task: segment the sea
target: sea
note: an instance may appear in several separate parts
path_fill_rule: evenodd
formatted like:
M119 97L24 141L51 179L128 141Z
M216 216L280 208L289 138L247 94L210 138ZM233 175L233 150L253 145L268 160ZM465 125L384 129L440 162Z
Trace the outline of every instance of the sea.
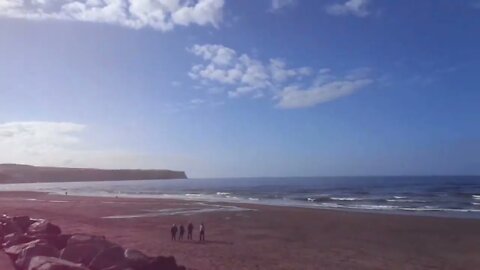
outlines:
M310 208L397 214L440 216L467 218L480 218L480 176L421 176L377 177L312 177L266 178L225 178L203 179L148 180L89 182L66 182L15 184L0 184L0 191L38 191L64 195L67 191L69 195L109 197L161 198L208 202L216 202L241 203Z

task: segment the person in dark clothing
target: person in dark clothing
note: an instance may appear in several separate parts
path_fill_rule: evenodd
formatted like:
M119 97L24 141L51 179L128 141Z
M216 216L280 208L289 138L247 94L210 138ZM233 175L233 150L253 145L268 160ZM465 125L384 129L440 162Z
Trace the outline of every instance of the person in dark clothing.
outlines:
M203 223L201 223L200 228L200 234L199 241L203 241L204 243L205 239L205 227Z
M176 224L173 224L171 228L171 236L172 240L176 241L174 240L176 240L176 236L178 228L177 228Z
M179 228L179 240L183 240L183 236L184 236L185 229L182 223Z
M192 240L192 236L193 230L194 227L192 223L189 223L187 228L188 230L187 238L188 240Z

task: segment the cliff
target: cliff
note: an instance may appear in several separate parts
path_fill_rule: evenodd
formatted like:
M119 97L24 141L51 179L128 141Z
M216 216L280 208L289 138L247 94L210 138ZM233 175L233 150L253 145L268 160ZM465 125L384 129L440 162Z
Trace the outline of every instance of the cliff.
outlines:
M111 170L102 169L82 168L45 167L40 167L28 165L10 164L0 164L0 183L20 183L43 182L57 182L98 181L121 180L137 180L160 179L186 179L187 177L184 171L158 170L131 170L127 169Z

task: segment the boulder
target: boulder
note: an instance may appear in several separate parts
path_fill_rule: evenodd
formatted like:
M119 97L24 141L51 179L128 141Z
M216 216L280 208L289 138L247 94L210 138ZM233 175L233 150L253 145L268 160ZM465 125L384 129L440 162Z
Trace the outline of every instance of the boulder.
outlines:
M91 242L96 243L100 242L103 243L107 242L106 238L104 236L100 236L85 234L74 234L68 239L67 244L67 245L78 244L93 243Z
M28 245L28 246L22 249L18 256L16 262L15 260L15 265L20 269L24 269L28 268L31 259L36 256L58 257L59 255L59 250L54 247L50 245L43 243L38 243L36 244Z
M76 264L68 261L53 257L37 256L31 259L27 269L25 270L88 270L88 269L79 264Z
M4 224L2 223L0 223L0 243L3 243L3 241L5 234Z
M148 266L150 262L150 258L143 253L137 250L133 249L126 249L124 253L125 260L127 261L127 265L134 269L142 270L144 269Z
M103 244L99 243L85 243L83 244L70 244L65 247L60 254L60 258L76 263L80 263L84 265L89 265L94 258L107 247Z
M114 267L114 266L123 267L127 265L127 261L125 260L124 253L124 249L119 246L115 246L106 249L99 253L92 261L89 266L90 269L95 270L101 270Z
M0 215L0 222L5 222L5 221L10 219L11 218L7 215L5 214L1 214L3 215Z
M36 240L29 242L16 245L14 245L4 249L4 252L9 255L9 256L15 260L22 250L29 246L33 246L39 244L47 244L49 243L42 239L38 239L40 240Z
M57 235L61 233L61 228L53 224L46 220L41 220L31 224L28 228L27 233L30 235L41 235L50 234Z
M66 247L68 241L71 237L71 235L69 234L60 234L59 236L58 234L55 240L55 246L60 250Z
M4 235L7 235L13 233L24 233L24 230L16 223L11 220L13 219L8 219L3 222L2 223L2 231Z
M75 234L70 236L66 242L66 247L62 251L60 257L63 259L71 261L77 263L81 263L85 265L89 265L93 259L95 257L101 252L106 249L116 245L106 240L105 237L85 234Z
M34 220L31 220L29 216L16 216L12 218L12 222L16 224L22 231L22 232L26 232L26 231L31 224L35 222Z
M3 252L1 250L0 252L0 269L3 270L15 270L14 266L9 256Z
M53 234L37 234L33 236L36 239L41 239L45 240L58 249L61 250L65 248L67 244L67 242L71 236L72 235L65 234L61 234L57 235Z
M12 233L4 236L2 244L3 247L6 248L11 246L29 242L32 240L30 237L28 237L21 233L17 232L16 233Z
M147 269L150 270L175 270L179 269L177 266L175 258L172 256L166 257L162 256L158 256L152 259Z

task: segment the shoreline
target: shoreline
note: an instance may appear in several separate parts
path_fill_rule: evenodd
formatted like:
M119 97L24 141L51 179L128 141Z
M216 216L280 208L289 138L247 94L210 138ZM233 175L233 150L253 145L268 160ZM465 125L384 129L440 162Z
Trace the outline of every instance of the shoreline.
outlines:
M300 209L310 209L318 211L327 211L368 214L403 216L424 217L458 219L480 220L480 215L475 216L470 214L471 212L461 209L455 211L413 210L404 210L400 209L394 210L368 209L341 207L336 208L332 207L309 206L308 204L277 204L259 200L252 201L248 200L226 200L204 199L204 200L193 197L190 198L179 195L146 195L122 194L116 195L110 194L103 196L99 194L88 194L70 193L66 196L59 192L37 191L6 191L0 190L0 194L5 193L28 193L37 194L35 193L57 196L73 197L94 198L130 199L151 200L174 200L198 203L211 203L224 204L238 206L246 206L257 207L261 206L287 208Z
M238 210L198 211L198 209L236 205L231 204L185 201L181 200L66 196L35 192L0 192L0 202L4 213L11 215L28 215L32 217L44 217L65 229L65 233L82 232L104 236L128 248L134 248L144 251L148 255L162 254L175 256L180 264L199 270L232 269L400 269L475 269L480 268L480 259L477 253L480 240L480 220L384 214L255 205L240 205L250 210ZM185 224L192 221L195 226L194 241L171 242L168 230L172 224ZM207 230L207 242L201 245L197 240L199 222L205 222ZM110 216L121 216L136 215L140 213L162 213L158 215L126 218L104 218Z
M449 181L458 180L447 177L445 181L430 181L414 178L408 178L396 181L391 179L377 180L366 180L359 185L357 181L351 182L354 178L331 182L328 177L323 180L314 178L307 180L288 178L283 182L269 180L261 181L254 178L243 181L231 183L216 179L204 179L204 181L179 180L108 181L94 182L96 187L80 182L0 185L0 191L9 191L18 190L48 192L63 195L67 192L71 195L94 197L108 197L165 199L224 203L262 205L282 207L291 207L320 210L326 210L393 215L421 216L469 219L480 219L480 180L471 179L460 183L458 188L454 188ZM259 191L255 190L254 186L260 186Z

